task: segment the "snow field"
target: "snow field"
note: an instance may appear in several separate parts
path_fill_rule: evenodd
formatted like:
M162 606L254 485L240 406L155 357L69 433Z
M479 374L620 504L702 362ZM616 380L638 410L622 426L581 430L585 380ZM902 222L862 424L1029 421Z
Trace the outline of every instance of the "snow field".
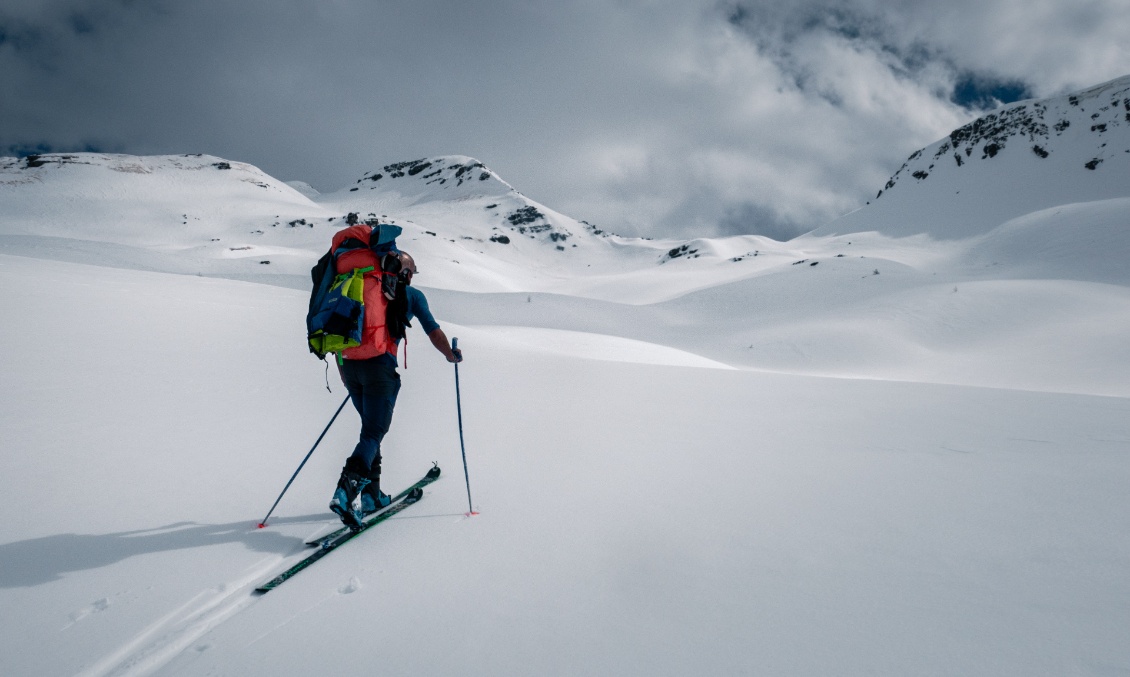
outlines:
M1130 659L1120 638L1130 592L1121 572L1130 548L1117 519L1127 508L1128 407L1122 398L784 375L615 361L617 343L587 332L525 331L517 351L513 329L449 324L438 296L432 303L450 334L459 336L469 358L461 367L465 431L477 517L467 519L450 369L415 331L393 428L386 442L386 479L394 487L411 482L436 460L446 473L421 502L264 597L252 597L249 590L306 551L300 543L333 523L324 506L356 432L356 415L347 409L281 503L267 530L254 528L345 393L324 390L322 369L300 345L304 293L240 282L53 263L4 255L0 260L7 316L21 310L39 326L67 332L83 326L82 339L48 358L6 361L4 383L19 394L5 410L1 487L13 512L0 528L0 604L14 609L1 633L4 674L145 675L272 674L366 670L466 674L683 674L700 671L793 674L985 674L1096 673ZM18 354L27 337L9 324L1 333L6 355ZM660 347L637 351L658 362L683 355ZM79 508L42 510L46 486L49 504Z

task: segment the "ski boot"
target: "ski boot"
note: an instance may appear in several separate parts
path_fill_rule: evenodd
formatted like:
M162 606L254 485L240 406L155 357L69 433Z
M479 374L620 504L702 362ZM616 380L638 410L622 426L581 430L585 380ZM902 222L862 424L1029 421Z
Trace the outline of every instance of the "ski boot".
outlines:
M371 481L361 493L361 510L364 515L368 515L384 508L391 504L392 498L387 494L381 491L379 487L379 481Z
M382 468L382 457L378 454L373 460L367 474L370 483L361 491L361 511L365 516L381 510L391 504L392 498L380 490L380 479Z
M338 515L343 523L352 530L360 530L363 516L361 512L353 508L354 501L370 482L368 479L348 470L343 470L329 507L332 511Z

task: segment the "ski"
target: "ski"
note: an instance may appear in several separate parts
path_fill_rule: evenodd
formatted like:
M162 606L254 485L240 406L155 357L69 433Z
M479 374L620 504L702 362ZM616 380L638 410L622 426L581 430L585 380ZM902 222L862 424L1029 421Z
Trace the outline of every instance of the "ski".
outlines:
M437 464L419 481L397 494L391 497L390 504L376 511L365 513L363 521L371 516L380 514L390 509L408 496L414 489L421 489L438 478L440 470ZM322 546L327 542L337 538L350 531L350 527L344 525L334 531L318 538L306 542L306 546Z
M395 496L392 503L363 520L360 528L355 530L344 527L316 541L307 543L320 546L318 550L313 553L270 580L255 588L255 592L260 593L269 592L325 556L332 551L373 526L389 518L422 499L423 495L423 487L439 478L440 470L437 464L418 482Z

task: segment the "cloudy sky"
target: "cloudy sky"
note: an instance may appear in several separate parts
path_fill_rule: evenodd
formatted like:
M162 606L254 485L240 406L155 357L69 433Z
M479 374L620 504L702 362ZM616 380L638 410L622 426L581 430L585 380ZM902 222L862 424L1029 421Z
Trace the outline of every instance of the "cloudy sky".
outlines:
M626 235L681 236L755 232L786 239L865 203L911 153L1002 102L1056 94L1130 74L1130 4L1124 0L532 0L0 0L0 155L89 150L142 154L203 152L257 165L280 180L305 180L321 191L337 190L383 164L435 155L464 154L478 158L531 198L574 217Z

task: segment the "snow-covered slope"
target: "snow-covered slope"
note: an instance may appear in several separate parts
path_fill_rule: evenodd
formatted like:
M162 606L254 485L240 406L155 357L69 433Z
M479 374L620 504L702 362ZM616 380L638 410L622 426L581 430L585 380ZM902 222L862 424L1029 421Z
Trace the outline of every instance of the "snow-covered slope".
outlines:
M324 195L275 180L252 166L208 156L166 156L146 157L77 153L0 159L0 208L5 216L0 228L0 242L8 252L69 257L132 267L280 282L280 276L292 276L295 287L304 284L310 268L348 212L404 226L403 245L434 265L426 274L433 285L470 291L541 291L598 271L635 269L654 266L662 257L662 244L619 238L565 216L523 196L478 161L460 156L394 163L364 175L355 186Z
M462 412L476 517L467 518L451 367L431 352L414 348L385 450L385 482L401 488L438 460L445 473L417 506L355 540L265 597L250 590L310 551L301 544L334 525L326 503L359 427L355 413L344 411L263 529L255 528L344 396L324 390L322 368L301 346L305 293L258 284L0 256L0 313L20 321L0 323L4 404L0 412L0 608L0 674L106 677L320 674L590 674L961 675L1104 674L1130 662L1123 630L1130 622L1126 530L1130 406L1125 399L869 380L826 379L701 367L672 351L621 346L596 334L462 327L447 319L448 299L432 299L447 330L461 338L468 360L461 366ZM63 341L41 357L43 335Z
M252 224L239 219L255 214L280 214L279 219L317 208L295 189L246 164L204 155L138 157L134 156L80 153L33 156L22 158L0 158L0 200L5 216L4 234L67 237L154 247L194 246Z
M817 229L815 234L850 233L875 230L890 235L901 236L927 233L935 238L952 239L982 234L1006 221L1056 205L1130 197L1130 75L1073 94L1011 104L953 131L950 135L912 154L867 206Z
M349 212L403 226L400 244L421 262L420 285L467 292L557 293L628 303L651 303L754 274L770 262L787 267L798 250L757 235L729 238L656 241L621 237L557 212L520 194L483 164L463 155L389 164L365 174L351 187L309 198L251 166L208 156L137 157L90 154L53 155L0 159L0 249L10 253L135 268L261 281L304 289L309 271Z

